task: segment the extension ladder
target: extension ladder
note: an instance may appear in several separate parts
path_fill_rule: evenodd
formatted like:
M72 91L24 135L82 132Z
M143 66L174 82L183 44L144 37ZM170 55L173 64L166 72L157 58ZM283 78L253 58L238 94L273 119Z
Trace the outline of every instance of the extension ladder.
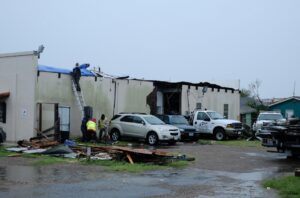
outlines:
M82 92L83 91L77 91L76 86L76 85L73 79L72 80L72 89L76 98L79 109L81 111L82 117L83 119L84 117L84 107L86 106Z

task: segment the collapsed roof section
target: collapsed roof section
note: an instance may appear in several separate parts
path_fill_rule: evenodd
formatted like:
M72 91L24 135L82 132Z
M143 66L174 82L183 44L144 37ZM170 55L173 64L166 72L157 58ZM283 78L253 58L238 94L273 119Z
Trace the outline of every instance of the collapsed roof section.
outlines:
M216 84L212 84L208 82L204 82L194 83L184 81L178 82L170 82L164 81L150 80L138 79L134 78L130 80L144 81L153 82L155 86L159 87L164 88L178 87L183 85L201 87L205 87L217 89L222 89L229 90L233 92L235 91L235 88L225 87ZM115 76L107 74L103 72L97 71L92 71L87 68L91 65L87 64L83 64L79 66L81 71L82 76L87 76L106 77L116 79L129 79L129 76ZM72 70L70 69L59 68L50 66L42 65L38 65L38 71L45 72L59 73L66 74L71 74Z
M190 86L201 87L205 87L217 89L222 89L229 90L233 92L235 91L235 89L227 87L223 87L219 85L215 84L212 84L208 82L204 82L194 83L182 81L180 82L175 82L157 81L150 81L153 82L155 86L166 88L174 87L179 86L185 85Z

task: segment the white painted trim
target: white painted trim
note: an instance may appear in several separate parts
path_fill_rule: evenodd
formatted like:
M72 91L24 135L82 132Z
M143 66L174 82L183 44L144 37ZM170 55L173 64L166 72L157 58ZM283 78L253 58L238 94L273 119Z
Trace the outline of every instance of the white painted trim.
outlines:
M36 55L38 54L34 51L27 51L25 52L10 53L8 53L0 54L0 58L11 57L26 56L32 55Z

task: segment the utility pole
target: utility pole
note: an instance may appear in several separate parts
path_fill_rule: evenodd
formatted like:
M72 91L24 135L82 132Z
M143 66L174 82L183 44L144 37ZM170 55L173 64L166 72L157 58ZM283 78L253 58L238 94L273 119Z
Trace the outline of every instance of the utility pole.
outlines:
M296 85L296 81L294 81L294 85L293 94L293 98L295 95L295 91Z

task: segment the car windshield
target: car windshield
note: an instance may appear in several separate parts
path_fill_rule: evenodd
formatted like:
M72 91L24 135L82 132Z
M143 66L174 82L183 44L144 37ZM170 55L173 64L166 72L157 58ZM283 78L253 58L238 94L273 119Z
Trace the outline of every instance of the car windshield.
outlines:
M170 124L181 124L188 125L188 123L186 119L182 116L170 116Z
M147 122L152 125L164 125L165 123L158 118L154 116L146 116L144 117L143 117L146 121Z
M224 117L218 113L216 112L207 112L207 113L210 117L211 119L215 120L220 119L224 119Z
M283 119L283 116L280 114L260 114L258 118L258 120L278 120Z

